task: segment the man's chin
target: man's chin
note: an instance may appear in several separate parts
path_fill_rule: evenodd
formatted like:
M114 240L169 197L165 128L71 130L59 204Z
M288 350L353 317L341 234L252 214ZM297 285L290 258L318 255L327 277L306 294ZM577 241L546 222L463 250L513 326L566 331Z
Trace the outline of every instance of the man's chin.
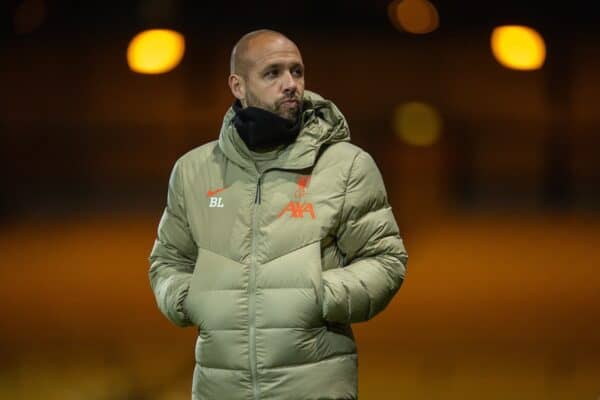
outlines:
M300 108L283 109L280 107L267 107L262 105L256 104L248 104L248 106L262 109L268 111L277 115L280 117L285 119L291 122L295 122L297 119L300 112Z
M279 113L279 116L291 122L295 122L297 120L298 116L298 111L294 111L296 112L291 112Z
M293 122L296 121L300 113L300 108L298 107L294 107L292 108L280 108L277 113L279 116Z

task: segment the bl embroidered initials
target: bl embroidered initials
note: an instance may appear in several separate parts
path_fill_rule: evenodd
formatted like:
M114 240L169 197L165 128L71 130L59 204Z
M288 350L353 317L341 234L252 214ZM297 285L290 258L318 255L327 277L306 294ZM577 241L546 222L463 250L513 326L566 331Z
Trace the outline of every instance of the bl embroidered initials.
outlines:
M224 206L223 202L222 197L215 197L216 194L226 189L225 187L221 187L214 190L208 190L207 193L207 197L209 197L209 207L212 208L223 208Z
M223 200L222 202L222 197L210 197L209 200L210 200L209 205L209 207L213 208L214 207L220 208L224 207Z

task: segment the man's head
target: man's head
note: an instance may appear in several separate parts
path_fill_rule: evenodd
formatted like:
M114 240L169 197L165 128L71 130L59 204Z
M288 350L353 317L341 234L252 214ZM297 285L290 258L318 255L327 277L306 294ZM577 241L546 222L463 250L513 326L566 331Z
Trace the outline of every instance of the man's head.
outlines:
M233 95L239 100L244 108L250 106L261 108L270 111L290 120L295 120L298 115L304 90L304 67L300 51L294 43L282 34L271 30L257 30L244 35L233 48L230 63L230 74L228 82Z

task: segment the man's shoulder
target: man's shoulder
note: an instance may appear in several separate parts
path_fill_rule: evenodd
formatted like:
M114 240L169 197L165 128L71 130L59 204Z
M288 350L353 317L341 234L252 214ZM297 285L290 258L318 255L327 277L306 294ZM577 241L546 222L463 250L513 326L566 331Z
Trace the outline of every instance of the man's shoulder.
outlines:
M380 171L376 161L370 153L361 147L349 142L340 142L329 146L329 148L324 151L322 159L323 161L322 166L325 168L331 167L343 169L346 173L349 182L351 178L359 181L367 176L369 180L380 176Z
M187 151L179 157L176 163L181 164L183 168L188 165L203 163L214 159L214 155L215 151L219 151L218 148L218 140L213 140L193 148Z
M330 145L324 150L323 155L328 158L334 160L339 163L346 164L349 166L353 163L356 157L360 155L369 156L369 155L364 149L359 146L348 141L344 141L340 142L337 142Z

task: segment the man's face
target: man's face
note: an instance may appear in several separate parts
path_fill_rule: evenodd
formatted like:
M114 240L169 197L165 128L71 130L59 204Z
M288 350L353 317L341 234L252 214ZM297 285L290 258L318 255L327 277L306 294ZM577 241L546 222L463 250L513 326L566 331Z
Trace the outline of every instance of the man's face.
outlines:
M304 68L300 52L294 44L285 38L266 35L257 38L250 43L247 55L249 63L247 72L244 78L245 96L241 99L244 106L252 106L262 108L277 114L282 117L294 121L298 115L304 90Z

